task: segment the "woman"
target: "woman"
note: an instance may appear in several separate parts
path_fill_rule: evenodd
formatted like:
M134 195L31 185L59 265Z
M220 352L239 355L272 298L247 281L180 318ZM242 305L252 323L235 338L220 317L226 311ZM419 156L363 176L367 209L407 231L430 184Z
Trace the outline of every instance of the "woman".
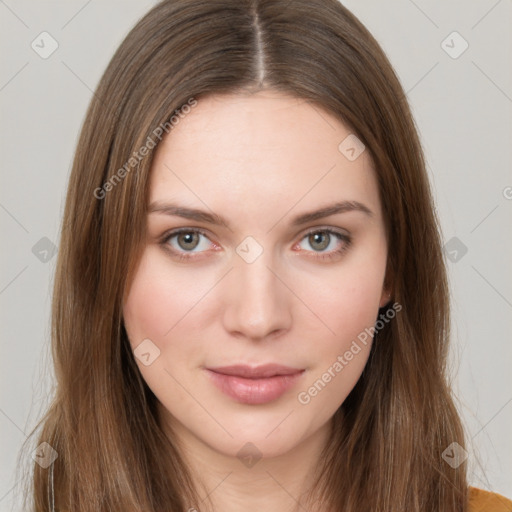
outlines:
M383 51L361 23L336 0L234 1L166 0L152 9L127 36L110 63L91 102L81 134L69 184L55 284L53 310L53 354L58 383L54 402L41 423L33 482L33 510L118 511L295 510L326 511L432 511L509 510L512 503L501 496L468 487L464 431L447 384L446 363L450 306L439 232L419 140L403 90Z

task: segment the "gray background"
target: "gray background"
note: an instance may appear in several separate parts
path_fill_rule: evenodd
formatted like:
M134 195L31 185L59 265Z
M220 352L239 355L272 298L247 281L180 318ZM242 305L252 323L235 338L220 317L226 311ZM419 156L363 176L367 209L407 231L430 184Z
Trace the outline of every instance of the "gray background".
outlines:
M510 235L512 200L511 146L512 72L511 61L512 0L433 1L425 0L352 0L344 2L363 22L383 46L400 77L412 107L425 150L448 251L453 310L453 341L451 361L454 388L468 433L469 471L471 484L512 497L512 384L511 380L512 277L512 243ZM64 195L77 137L91 94L115 49L136 21L157 2L150 1L78 0L66 1L0 0L2 62L0 71L1 153L0 225L3 238L0 277L1 348L0 371L0 510L18 510L15 467L19 448L47 404L47 396L52 390L52 371L48 355L51 288L56 259L50 248L58 243ZM58 49L44 60L30 45L45 30L58 42ZM463 48L463 40L451 37L442 43L455 30L470 44L465 52L453 59Z

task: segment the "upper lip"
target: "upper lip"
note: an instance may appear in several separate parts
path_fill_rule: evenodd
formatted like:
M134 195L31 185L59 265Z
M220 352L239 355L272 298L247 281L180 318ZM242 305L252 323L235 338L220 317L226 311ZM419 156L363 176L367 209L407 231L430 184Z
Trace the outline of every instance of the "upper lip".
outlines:
M216 373L247 378L264 378L285 375L291 375L302 372L302 369L294 368L276 364L267 364L258 366L238 365L234 365L221 367L207 368L207 369Z

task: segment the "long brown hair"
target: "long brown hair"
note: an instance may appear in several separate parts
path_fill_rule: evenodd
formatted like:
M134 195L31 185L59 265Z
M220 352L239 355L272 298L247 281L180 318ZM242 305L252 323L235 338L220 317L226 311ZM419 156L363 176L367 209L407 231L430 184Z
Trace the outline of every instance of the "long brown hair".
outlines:
M333 434L326 448L315 489L330 508L342 511L466 512L468 491L465 464L453 468L443 460L442 453L454 441L464 446L464 430L449 389L446 365L449 331L449 299L440 233L416 128L402 87L385 54L365 27L336 0L163 0L138 22L116 51L93 96L81 132L69 182L55 279L52 312L52 353L57 385L52 404L31 435L42 426L37 443L47 442L59 455L47 469L34 462L30 510L109 511L180 512L193 507L201 511L200 502L176 440L164 434L157 412L157 400L140 375L123 326L122 304L145 242L149 171L162 128L168 132L185 107L208 95L273 89L308 101L344 122L370 150L380 190L389 245L387 281L402 312L378 331L361 378L334 417Z

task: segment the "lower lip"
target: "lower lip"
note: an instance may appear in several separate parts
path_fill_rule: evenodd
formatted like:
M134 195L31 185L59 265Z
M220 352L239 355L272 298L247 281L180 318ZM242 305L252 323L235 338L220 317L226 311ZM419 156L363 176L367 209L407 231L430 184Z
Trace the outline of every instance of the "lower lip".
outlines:
M207 372L215 385L227 395L241 403L254 405L267 403L277 399L283 395L286 391L293 387L304 372L304 370L295 374L256 379L252 379L222 374L207 370Z

